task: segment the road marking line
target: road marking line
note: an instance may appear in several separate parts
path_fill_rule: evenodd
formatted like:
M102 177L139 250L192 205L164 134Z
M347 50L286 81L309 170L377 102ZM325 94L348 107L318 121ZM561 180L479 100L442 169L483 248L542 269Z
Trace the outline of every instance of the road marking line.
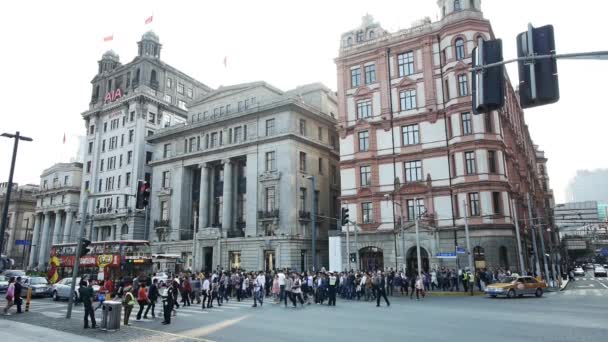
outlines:
M607 285L603 283L598 281L599 284L603 286L603 287L608 289L608 286Z
M190 330L181 332L189 338L196 338L192 336L202 336L207 335L226 328L235 324L241 321L250 317L250 315L243 315L245 316L238 317L233 319L225 320L221 322L205 327Z
M152 329L135 326L130 325L127 328L137 329L150 332L168 335L182 339L182 338L196 340L196 341L207 342L215 342L215 341L207 339L183 335ZM124 326L121 327L125 328Z
M65 317L64 316L64 315L60 313L54 312L39 312L39 313L48 317L55 318Z

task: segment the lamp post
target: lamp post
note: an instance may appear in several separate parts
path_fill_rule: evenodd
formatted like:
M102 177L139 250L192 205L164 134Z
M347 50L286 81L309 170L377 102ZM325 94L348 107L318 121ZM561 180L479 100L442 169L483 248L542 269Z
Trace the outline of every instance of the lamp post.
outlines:
M316 195L315 191L316 187L316 181L315 176L310 175L305 178L312 180L311 208L311 227L312 238L311 236L312 242L312 257L313 271L316 271L316 210L315 205L316 199Z
M14 139L14 142L12 158L9 175L8 186L6 192L5 200L2 215L2 219L0 225L0 253L1 255L4 244L4 238L5 230L7 225L8 213L9 206L11 193L13 185L13 177L16 158L18 148L18 144L19 140L29 141L33 141L33 139L25 136L21 136L19 130L14 134L4 133L0 136Z

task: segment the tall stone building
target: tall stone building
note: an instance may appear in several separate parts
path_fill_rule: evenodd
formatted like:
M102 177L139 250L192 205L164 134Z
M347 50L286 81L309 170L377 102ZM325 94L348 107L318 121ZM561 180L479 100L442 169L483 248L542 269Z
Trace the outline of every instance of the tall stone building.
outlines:
M517 209L526 257L531 256L530 231L526 194L532 193L534 216L546 217L546 199L553 197L542 180L547 175L544 155L537 155L514 89L508 80L506 86L506 104L501 110L475 116L471 110L471 53L479 36L485 40L495 38L489 21L483 17L480 1L438 0L441 19L433 23L429 18L415 22L412 27L395 32L387 32L369 16L364 17L361 26L343 34L337 59L341 187L342 205L349 208L350 218L357 223L358 241L349 250L358 254L359 265L349 265L366 269L406 267L410 272L417 268L414 218L420 216L420 240L423 269L440 266L466 267L466 254L448 255L465 246L464 225L467 216L476 268L502 267L518 269L517 247L513 212ZM344 227L337 244L343 266L347 267Z
M161 45L156 34L149 30L138 43L138 55L130 62L122 66L117 54L111 50L105 53L99 63L98 73L92 80L92 94L88 110L82 113L87 132L82 183L81 210L85 192L90 192L86 222L92 221L92 227L87 223L87 236L93 240L148 239L143 212L134 210L137 180L152 181L150 164L153 158L153 146L145 140L159 129L186 122L187 116L187 106L212 89L161 60Z
M37 267L44 270L50 257L50 248L53 244L60 243L74 242L77 237L75 226L80 200L80 195L82 179L82 163L75 162L71 163L58 163L47 169L41 174L40 189L35 195L36 201L35 223L32 238L32 251L29 257L29 268Z
M152 193L150 229L155 253L178 255L185 261L184 268L209 271L219 266L225 269L268 270L286 267L294 269L312 269L312 221L316 218L317 238L317 265L327 265L327 230L335 229L338 206L339 187L337 134L335 130L337 107L335 93L320 84L312 84L284 92L262 81L223 87L211 92L192 104L187 123L166 128L147 138L147 142L154 145ZM317 211L311 210L313 194ZM316 178L314 190L311 177Z
M39 187L31 184L20 186L14 182L8 210L8 224L4 233L4 244L2 247L2 254L13 260L15 268L25 269L27 266L31 245L23 244L18 244L18 241L30 241L34 227L36 198L34 196ZM8 187L8 183L0 183L0 208L4 207L6 196L6 191Z

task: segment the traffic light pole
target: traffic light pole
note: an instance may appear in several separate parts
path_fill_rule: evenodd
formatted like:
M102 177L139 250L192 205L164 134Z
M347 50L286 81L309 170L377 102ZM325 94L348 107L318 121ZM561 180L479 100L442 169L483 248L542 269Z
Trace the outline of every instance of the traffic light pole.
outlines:
M85 191L83 207L81 214L81 219L79 233L78 244L76 252L73 271L72 276L71 288L70 290L68 306L66 315L66 319L70 319L71 317L75 288L79 270L80 258L81 250L83 241L83 237L85 228L88 203L88 193L89 192Z
M536 60L549 59L579 59L602 60L608 60L608 51L594 51L590 52L573 53L561 54L557 54L539 55L517 58L506 60L499 62L482 65L470 68L469 71L477 71L508 64L521 61L526 62L531 62Z
M346 271L349 271L351 266L350 251L350 243L349 239L350 231L349 233L350 222L347 222L346 227L346 244L347 260L347 264Z

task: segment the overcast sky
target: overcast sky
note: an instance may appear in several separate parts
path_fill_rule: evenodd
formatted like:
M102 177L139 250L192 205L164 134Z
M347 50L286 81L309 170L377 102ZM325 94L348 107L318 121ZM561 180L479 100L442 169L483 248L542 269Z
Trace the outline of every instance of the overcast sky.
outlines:
M336 70L333 59L337 56L340 34L359 25L364 14L369 13L389 32L409 27L412 21L428 16L435 22L438 12L435 0L367 1L284 1L181 1L12 1L3 3L0 13L1 50L0 115L2 132L20 131L35 141L20 143L14 181L38 184L41 171L57 162L67 161L76 154L78 136L84 134L85 128L80 113L88 109L91 91L90 81L97 72L97 62L105 50L112 49L118 53L123 64L132 60L137 52L136 43L145 31L152 29L159 35L163 48L161 56L163 60L211 87L258 80L264 80L284 90L303 84L320 81L336 90ZM526 117L533 139L546 153L551 184L558 203L563 201L565 186L578 169L608 168L607 146L608 122L604 101L608 76L608 61L560 61L558 65L561 96L559 103L526 111ZM515 37L530 21L536 26L555 25L556 43L558 53L600 50L608 50L605 33L608 2L604 0L553 1L549 0L482 0L482 9L486 18L490 19L496 36L503 39L504 58L515 57ZM12 141L3 137L0 141L0 182L8 179ZM517 81L516 65L507 67L512 81ZM144 19L152 14L154 19L152 25L144 25ZM114 41L103 43L103 36L114 35ZM227 56L228 68L223 67L223 56ZM67 138L66 145L62 144L64 132Z

